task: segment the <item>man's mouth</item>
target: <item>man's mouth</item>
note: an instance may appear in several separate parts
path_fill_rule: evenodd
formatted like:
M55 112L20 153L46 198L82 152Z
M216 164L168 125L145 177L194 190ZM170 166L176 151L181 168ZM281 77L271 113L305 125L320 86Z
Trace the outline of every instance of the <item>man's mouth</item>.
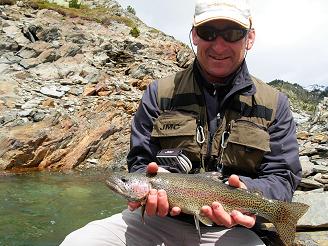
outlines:
M218 56L209 55L212 59L220 61L228 59L228 57L224 57Z

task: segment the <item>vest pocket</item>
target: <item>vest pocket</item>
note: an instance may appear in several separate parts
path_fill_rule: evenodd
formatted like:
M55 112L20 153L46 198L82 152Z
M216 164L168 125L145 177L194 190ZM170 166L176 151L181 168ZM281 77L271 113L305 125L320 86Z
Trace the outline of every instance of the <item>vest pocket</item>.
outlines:
M227 172L227 175L233 174L246 174L252 176L257 176L257 171L266 152L270 151L270 146L269 135L264 127L260 126L253 122L244 120L236 121L232 121L230 127L230 134L227 140L226 148L223 151L222 162L223 168L223 172Z
M196 116L190 113L174 111L169 111L161 114L155 121L153 126L153 130L151 136L159 140L162 149L173 148L179 148L184 150L184 152L191 161L199 161L200 155L200 148L196 141L196 135L197 123Z

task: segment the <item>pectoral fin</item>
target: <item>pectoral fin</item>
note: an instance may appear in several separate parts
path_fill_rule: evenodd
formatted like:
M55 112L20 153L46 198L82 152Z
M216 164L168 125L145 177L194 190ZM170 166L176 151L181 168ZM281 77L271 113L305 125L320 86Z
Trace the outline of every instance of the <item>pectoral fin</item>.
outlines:
M213 221L212 221L207 217L199 215L199 221L200 221L204 224L208 226L213 226Z
M141 205L141 213L142 221L143 225L145 222L144 218L145 210L145 206L146 208L145 204L143 205Z
M199 238L201 238L200 228L199 223L199 215L194 215L194 220L196 229L198 232Z
M208 226L212 226L213 224L213 223L208 217L202 216L199 214L194 214L194 219L195 225L199 235L199 238L201 238L200 228L199 221L200 221L204 224Z

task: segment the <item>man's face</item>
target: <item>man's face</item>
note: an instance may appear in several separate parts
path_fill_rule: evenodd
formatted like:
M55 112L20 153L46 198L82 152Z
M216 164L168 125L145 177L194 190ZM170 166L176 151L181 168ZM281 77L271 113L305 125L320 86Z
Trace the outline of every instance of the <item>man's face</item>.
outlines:
M229 42L225 40L220 36L218 36L212 41L207 41L201 38L197 33L194 27L192 32L193 42L196 47L197 45L197 58L201 66L204 73L205 78L211 82L220 82L224 78L228 76L234 72L241 64L244 58L246 50L248 50L252 47L255 37L255 31L253 30L249 31L244 38L234 42ZM213 27L218 30L224 30L230 28L242 28L238 24L230 21L224 20L213 20L202 25Z

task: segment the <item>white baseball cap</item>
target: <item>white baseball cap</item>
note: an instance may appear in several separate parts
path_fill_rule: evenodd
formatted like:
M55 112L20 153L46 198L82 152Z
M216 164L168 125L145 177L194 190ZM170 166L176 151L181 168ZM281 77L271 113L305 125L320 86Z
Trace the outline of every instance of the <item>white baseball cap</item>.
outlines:
M250 5L248 0L196 0L195 11L193 24L195 27L212 20L216 20L221 19L233 21L246 28L250 28L252 23L251 16Z

